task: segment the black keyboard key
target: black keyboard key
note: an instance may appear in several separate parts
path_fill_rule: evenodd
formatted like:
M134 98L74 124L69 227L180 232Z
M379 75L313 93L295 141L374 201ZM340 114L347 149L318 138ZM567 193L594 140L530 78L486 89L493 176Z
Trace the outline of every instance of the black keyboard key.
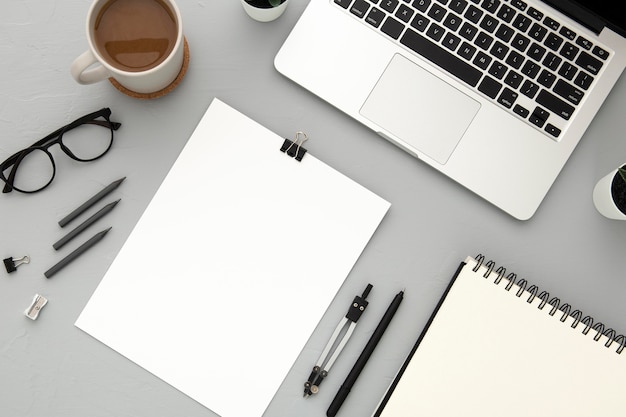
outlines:
M577 53L579 52L580 48L569 42L566 42L563 46L560 52L560 55L570 60L573 60Z
M601 59L605 61L608 56L608 52L602 48L596 46L592 49L592 53Z
M584 95L583 91L566 82L562 80L558 80L553 90L555 93L564 98L570 102L574 104L578 104L582 99Z
M530 7L527 12L529 16L530 16L535 19L541 21L544 15L542 12L532 7Z
M427 15L433 19L438 22L441 22L444 17L446 13L446 9L443 7L435 3L432 6L428 12Z
M488 72L491 75L495 78L499 80L501 80L508 69L504 64L498 61L494 61L490 67Z
M478 28L466 22L465 22L459 31L459 34L466 39L470 41L474 39L474 38L478 32Z
M466 0L454 0L450 3L449 7L451 10L459 14L462 14L468 4Z
M538 85L533 82L529 80L525 80L520 90L521 93L530 98L532 98L536 95L539 90L539 85Z
M486 31L490 33L494 32L498 24L499 23L497 19L490 15L485 15L481 22L480 23L480 27Z
M516 69L519 69L524 61L525 60L524 56L513 50L512 50L508 56L506 60L506 63Z
M521 52L524 52L530 43L530 39L520 34L516 34L513 39L511 43L512 46Z
M539 127L543 127L549 116L549 113L545 110L539 107L536 107L534 111L532 113L529 118L529 121Z
M425 12L426 12L431 3L431 0L417 0L412 3L413 7L420 11Z
M505 88L501 94L498 99L498 103L499 103L505 107L510 109L513 105L518 96L518 93L508 88Z
M577 36L579 37L576 40L576 44L580 46L586 50L590 50L593 45L591 41L586 38L585 38L581 36Z
M450 50L453 51L458 47L461 42L461 39L457 36L449 32L445 35L445 36L441 44Z
M545 128L544 130L551 135L556 138L560 135L561 131L560 129L553 125L549 123L548 123Z
M383 24L381 28L381 31L394 39L398 39L404 29L404 25L398 21L391 17L388 17Z
M537 82L547 88L549 88L553 85L556 80L557 76L552 73L544 69L537 78Z
M544 46L545 45L550 49L554 51L557 51L562 43L564 42L563 38L553 33L550 33L546 38L544 42Z
M493 41L493 38L484 32L480 32L476 38L474 42L476 45L484 50L487 50L491 45Z
M546 52L546 49L536 43L533 43L528 50L527 53L528 56L538 62L541 62L541 60Z
M559 33L569 40L574 40L576 37L576 33L572 30L564 26L559 30Z
M522 14L518 14L515 18L512 24L515 28L522 32L525 32L530 26L532 22L532 20L528 17Z
M575 109L574 106L570 105L563 100L556 96L546 90L542 89L538 95L536 100L540 105L544 106L549 110L566 120L570 119Z
M464 16L470 21L473 23L478 24L479 21L483 14L481 10L476 7L472 5L470 5L466 12Z
M595 78L588 74L583 71L580 71L576 77L575 81L574 79L574 84L579 87L585 90L589 88Z
M496 41L490 50L490 53L498 59L503 60L506 56L506 55L509 50L508 46L507 46L502 43L498 41Z
M399 42L426 58L466 83L473 87L477 85L482 73L474 67L452 54L446 51L440 47L414 31L409 29L405 33Z
M558 74L568 80L572 80L578 70L575 66L570 63L566 61L567 62L564 62L560 69L559 68Z
M394 12L400 1L396 0L382 0L380 3L380 7L384 10L390 13Z
M517 89L521 83L523 79L522 75L516 72L511 70L507 74L504 80L505 83L515 89Z
M484 9L491 13L495 13L498 8L500 4L500 0L483 0L481 6Z
M425 30L428 25L430 21L429 19L418 13L415 17L411 23L411 26L416 29L422 32Z
M543 61L543 65L547 67L549 69L553 71L556 71L562 61L562 58L558 57L558 56L551 52L549 52Z
M501 88L502 88L502 84L486 75L478 87L479 92L480 91L492 99L496 98Z
M386 15L384 12L379 9L375 7L373 7L370 11L365 19L366 22L373 26L377 28L380 26Z
M505 42L509 42L512 37L514 33L514 30L510 27L504 24L500 24L495 33L495 36Z
M411 18L415 12L413 9L403 4L400 6L395 14L396 17L402 21L406 23L408 23Z
M506 5L503 5L498 12L497 15L500 19L508 23L510 23L515 15L516 13L512 8Z
M477 49L473 46L466 42L464 42L461 46L458 51L458 55L467 60L471 60L475 53Z
M529 113L530 113L529 110L518 104L516 104L513 109L513 112L517 114L521 117L524 118L528 117Z
M458 16L452 13L449 13L444 20L443 25L449 29L453 31L456 31L462 23L462 19Z
M334 0L335 4L336 4L346 9L348 8L352 0Z
M541 68L540 65L531 61L526 61L524 65L521 70L522 74L523 74L530 78L534 78L539 72Z
M558 22L553 19L549 17L545 17L544 22L545 25L554 31L557 31L560 25Z
M486 70L492 60L492 58L480 50L473 61L473 62L476 66L484 70Z
M370 6L368 2L364 0L356 0L350 9L350 12L360 18L362 18L366 15L368 10Z
M528 33L528 35L537 41L540 42L544 39L548 31L545 27L540 25L536 23L534 23Z
M426 34L427 36L436 41L438 41L442 38L445 31L442 27L434 23L427 29Z
M527 3L521 0L512 0L511 3L511 5L521 11L522 11L526 10L527 6Z
M597 75L603 65L602 61L601 61L584 51L583 51L577 59L576 63L584 69L594 75Z

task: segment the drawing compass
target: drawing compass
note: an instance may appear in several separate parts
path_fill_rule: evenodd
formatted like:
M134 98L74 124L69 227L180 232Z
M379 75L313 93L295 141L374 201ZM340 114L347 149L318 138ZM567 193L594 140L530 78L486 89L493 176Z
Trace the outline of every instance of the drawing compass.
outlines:
M368 304L366 299L373 286L368 284L362 295L355 297L346 315L338 324L314 366L312 371L307 381L304 385L304 397L307 397L318 392L320 384L327 375L330 369L347 343L355 329L358 320ZM346 326L347 328L343 334L342 338L338 340L341 333ZM336 347L329 358L330 352L335 345Z

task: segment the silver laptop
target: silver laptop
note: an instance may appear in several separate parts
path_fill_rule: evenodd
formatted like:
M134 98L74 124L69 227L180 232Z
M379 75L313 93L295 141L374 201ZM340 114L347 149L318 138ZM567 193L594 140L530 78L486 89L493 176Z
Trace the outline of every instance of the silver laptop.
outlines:
M310 0L309 4L274 60L278 71L370 128L377 133L518 219L527 220L533 215L626 65L626 18L610 0Z

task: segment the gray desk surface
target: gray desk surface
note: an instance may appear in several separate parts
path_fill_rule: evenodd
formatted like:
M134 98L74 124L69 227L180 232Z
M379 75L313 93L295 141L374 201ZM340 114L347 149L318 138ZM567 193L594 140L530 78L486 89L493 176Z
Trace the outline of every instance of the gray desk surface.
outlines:
M77 318L213 97L218 97L284 137L291 137L297 129L309 133L308 149L314 155L391 202L393 206L296 361L265 415L274 417L323 416L335 392L347 374L393 295L403 287L406 291L405 301L339 414L344 417L369 415L421 330L459 262L467 255L483 254L623 334L626 330L626 222L606 220L592 207L591 192L596 181L626 159L625 123L626 79L622 77L535 216L530 221L518 222L403 152L281 76L273 67L273 57L308 2L293 0L280 20L263 24L249 19L237 0L179 0L191 57L189 70L181 85L168 96L152 101L140 101L121 94L106 82L91 86L78 86L68 73L71 61L86 49L84 22L90 0L45 1L10 0L3 2L0 15L0 159L28 145L63 124L90 111L106 106L113 110L113 119L123 123L111 152L98 162L80 165L58 155L58 177L49 189L34 195L0 195L0 254L2 258L29 254L33 260L13 274L0 273L0 415L13 417L130 416L211 416L215 414L74 327ZM98 246L49 281L42 273L61 257L50 245L64 234L56 222L85 199L121 175L128 178L114 195L123 201L105 221L114 228ZM349 302L370 282L374 284L369 306L354 335L317 397L302 399L302 384ZM50 299L37 321L28 320L22 313L36 292ZM494 174L506 175L507 161L476 161L493 165ZM243 402L250 387L232 387L240 391ZM523 359L524 352L515 352L511 346L513 356ZM271 363L258 365L271 372Z

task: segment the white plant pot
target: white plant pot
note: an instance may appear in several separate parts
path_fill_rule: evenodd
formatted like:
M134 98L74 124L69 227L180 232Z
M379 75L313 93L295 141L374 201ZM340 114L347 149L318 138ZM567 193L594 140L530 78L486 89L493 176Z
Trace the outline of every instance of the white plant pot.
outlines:
M619 210L613 199L611 188L613 180L618 173L616 169L598 181L593 191L593 202L598 212L609 219L626 220L626 214Z
M255 7L249 4L245 1L241 0L241 4L248 15L255 20L262 22L267 22L272 21L278 18L285 10L289 1L288 0L276 7L267 8L263 8Z

